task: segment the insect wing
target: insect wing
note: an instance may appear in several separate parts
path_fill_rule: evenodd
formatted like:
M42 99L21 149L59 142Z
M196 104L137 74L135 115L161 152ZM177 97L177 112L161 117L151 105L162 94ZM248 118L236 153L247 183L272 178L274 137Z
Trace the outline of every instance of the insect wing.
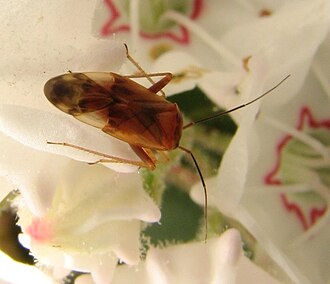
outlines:
M182 118L179 110L176 104L171 103L137 83L125 77L114 73L96 72L89 73L72 73L61 75L50 80L45 84L44 91L46 96L50 102L63 111L74 116L77 119L88 124L99 128L108 134L133 145L161 150L168 150L176 148L181 137L182 123Z
M115 103L110 106L108 116L108 123L102 130L107 133L131 144L153 149L162 150L168 150L176 148L181 137L182 123L182 116L176 104L171 103L164 98L155 94L146 88L133 81L121 76L117 74L113 74L115 81L111 89L112 93L116 94L114 97Z
M160 110L156 108L160 105L149 102L145 102L141 107L141 103L126 105L116 105L111 108L108 118L109 118L108 124L102 130L107 133L131 144L143 147L161 150L168 150L176 148L181 136L182 120L181 116L176 105L172 104L163 106Z
M109 106L113 101L112 97L109 94L108 90L111 86L113 82L113 78L110 73L100 73L97 72L93 73L69 73L50 79L45 85L44 92L48 100L59 109L86 123L102 129L107 122L107 110Z

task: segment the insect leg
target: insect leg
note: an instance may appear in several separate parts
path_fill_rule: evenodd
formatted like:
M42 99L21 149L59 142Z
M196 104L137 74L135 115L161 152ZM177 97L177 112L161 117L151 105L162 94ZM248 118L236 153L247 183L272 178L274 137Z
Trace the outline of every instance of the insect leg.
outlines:
M133 150L139 157L142 161L149 165L149 169L153 170L154 168L155 170L155 164L159 161L154 154L154 153L151 149L145 148L138 146L129 144ZM164 151L156 151L160 156L162 160L160 161L162 162L166 162L170 159L168 157Z
M148 73L147 75L150 77L155 77L164 76L163 78L156 82L154 82L152 86L148 88L151 91L155 93L161 91L162 95L165 96L164 92L162 91L161 90L171 81L173 77L172 73L166 72L162 72L164 73ZM145 78L147 77L143 74L140 74L136 75L131 75L123 76L130 79L135 78Z
M192 152L190 152L192 151L181 146L178 146L180 149L190 155L195 165L201 181L203 187L204 193L204 205L205 203L204 209L204 213L205 231L205 243L207 239L208 227L208 217L207 213L208 203L208 198L206 186L203 176L197 161Z
M155 164L157 161L156 157L155 156L150 149L145 148L138 146L130 144L129 144L132 149L138 156L145 165L144 167L148 168L152 170L155 169Z
M160 91L170 82L172 78L172 74L171 73L167 73L162 79L155 83L150 87L148 89L153 92L156 93ZM163 91L162 93L165 98L165 94Z
M125 75L122 77L131 78L129 79L136 78L146 78L146 76L147 74L149 78L150 77L159 77L163 76L172 75L172 73L168 72L159 72L157 73L146 73L146 75L145 74L139 74L129 75Z
M139 64L136 60L133 59L129 53L128 48L129 47L125 44L124 44L126 51L126 56L129 61L141 72L141 74L145 75L145 76L149 81L149 82L153 84L154 83L153 81L147 74L144 70Z
M47 144L54 145L69 147L82 151L99 156L103 157L105 157L94 162L89 163L89 164L108 163L120 163L134 165L139 167L143 167L151 169L155 169L155 164L153 163L150 164L143 160L140 161L136 161L122 158L110 155L86 148L72 144L64 142L57 142L47 141Z
M155 164L158 162L165 162L169 161L168 155L167 155L165 151L159 151L155 150L160 157L161 161L158 160L152 150L148 148L144 148L139 146L129 144L134 151L139 157L139 158L147 164L149 165L149 169L153 170L155 168Z
M127 58L140 72L144 77L148 79L148 80L153 86L155 83L155 82L144 70L139 64L136 60L133 59L129 53L128 48L128 47L125 43L124 45L126 50L126 54ZM160 91L163 97L165 97L165 93L161 90Z

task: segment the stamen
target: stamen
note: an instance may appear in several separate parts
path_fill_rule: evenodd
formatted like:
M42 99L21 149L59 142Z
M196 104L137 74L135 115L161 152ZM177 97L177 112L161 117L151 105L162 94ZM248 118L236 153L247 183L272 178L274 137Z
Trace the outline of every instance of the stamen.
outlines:
M131 38L131 44L133 47L133 49L137 49L139 45L139 33L140 29L139 12L139 0L131 0L129 6L130 22L131 34L130 32Z
M321 157L319 158L313 158L315 157L309 158L311 157L296 156L295 158L295 162L303 166L307 166L312 169L315 168L326 167L330 166L329 161L328 161Z
M275 128L287 133L309 146L321 155L325 160L328 164L330 161L330 154L329 149L325 146L318 140L310 136L304 132L296 129L285 124L277 120L270 117L269 115L267 116L263 115L263 121Z
M326 199L327 204L329 204L330 206L330 195L329 188L323 184L319 176L315 174L315 182L313 184L314 191L320 195L325 201Z
M276 192L281 193L300 193L307 192L311 190L311 184L307 183L303 183L299 184L295 184L285 185L287 184L279 185L270 185L253 187L249 187L249 190L251 190L255 192L265 191L266 192L268 191L274 193Z
M165 13L162 17L162 19L166 18L176 22L177 23L186 27L189 31L197 36L202 40L219 55L221 59L226 59L230 65L234 65L238 68L241 68L241 59L237 58L238 57L227 48L223 45L219 44L221 43L215 39L206 31L199 25L198 25L193 21L187 17L183 15L172 10Z
M320 65L318 63L314 62L312 65L312 70L315 76L319 82L325 93L327 94L328 98L330 98L330 83L328 80L328 78L321 69Z

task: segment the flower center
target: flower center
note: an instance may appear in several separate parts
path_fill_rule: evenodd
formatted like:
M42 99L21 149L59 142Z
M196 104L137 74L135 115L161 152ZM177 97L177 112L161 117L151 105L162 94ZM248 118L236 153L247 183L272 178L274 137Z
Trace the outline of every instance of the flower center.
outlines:
M330 188L330 162L326 159L315 149L295 138L292 138L283 149L282 154L282 162L280 168L280 173L283 182L288 184L306 182L310 181L315 174L320 178L321 182ZM330 140L329 131L325 129L311 129L308 134L311 137L322 143L326 147L330 147Z
M330 217L329 204L330 206L330 195L329 191L330 185L330 131L330 122L328 119L320 120L315 119L311 111L308 107L302 107L300 114L299 123L296 129L268 117L264 119L268 124L288 134L277 147L279 157L279 162L276 166L265 178L265 183L279 186L281 194L282 201L288 211L296 214L306 232L295 243L304 241L321 229L328 221Z
M170 30L172 28L177 25L175 22L169 19L161 19L166 12L170 10L175 11L181 14L190 15L193 9L194 1L180 0L182 1L167 0L169 1L161 0L146 0L138 2L140 6L139 13L139 20L140 28L143 32L148 33L159 33ZM122 2L123 10L129 18L131 13L135 13L135 10L131 11L130 6L130 1L126 0Z

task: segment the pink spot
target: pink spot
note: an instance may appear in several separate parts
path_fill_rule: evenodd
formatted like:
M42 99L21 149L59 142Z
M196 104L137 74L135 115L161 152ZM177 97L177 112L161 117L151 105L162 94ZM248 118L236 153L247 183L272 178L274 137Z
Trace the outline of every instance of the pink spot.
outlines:
M34 218L32 221L31 225L27 227L27 233L35 240L40 242L44 242L48 241L52 238L53 234L52 226L50 222L46 220L44 220L40 218Z

